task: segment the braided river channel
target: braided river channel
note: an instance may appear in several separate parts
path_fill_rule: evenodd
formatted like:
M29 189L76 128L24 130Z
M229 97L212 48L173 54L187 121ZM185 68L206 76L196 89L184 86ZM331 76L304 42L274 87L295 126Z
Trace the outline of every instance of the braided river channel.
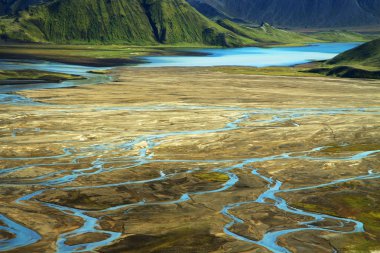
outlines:
M56 84L0 86L1 120L0 186L2 196L0 212L0 252L139 252L132 245L129 251L111 247L135 235L160 234L151 224L160 224L162 231L182 228L181 224L186 224L211 217L210 229L205 232L211 238L206 247L183 252L235 252L221 249L220 245L227 244L241 252L317 252L293 248L286 238L309 232L340 236L366 233L367 224L351 215L339 215L320 207L320 212L305 205L292 205L288 200L309 194L317 196L328 189L335 189L374 182L380 178L378 164L379 144L358 143L358 139L369 140L378 137L371 120L380 116L380 106L348 105L329 107L307 106L307 102L300 106L256 106L242 103L207 103L188 100L183 103L156 100L153 93L150 101L139 104L137 96L120 103L105 102L101 95L91 103L81 103L86 91L95 92L96 85L118 99L123 99L118 90L111 92L119 83L101 84L114 81L112 77L86 73L93 68L46 62L11 62L3 59L0 63L4 69L31 68L84 75L89 79ZM215 55L198 62L194 59L184 64L183 57L154 59L151 67L202 65L214 65ZM254 215L259 209L274 213L271 224L259 229L265 221ZM346 133L358 131L362 128L365 124L372 135L358 134L352 137ZM337 166L338 172L316 171L325 166ZM299 167L308 167L312 168L310 172L295 174ZM306 59L295 59L278 65L301 63ZM175 213L173 221L159 221L167 219L165 212ZM317 54L314 47L306 56L314 59ZM335 54L335 44L330 49L319 54ZM49 237L42 231L52 228L55 232ZM326 252L337 252L336 246L329 245ZM209 90L202 94L193 93L193 97L207 96ZM141 252L181 252L168 250L146 251ZM146 243L158 247L155 239ZM227 60L237 56L229 52ZM249 57L245 54L243 62L249 62ZM165 92L169 98L175 90ZM49 101L48 94L53 94L54 99ZM273 58L268 59L268 64L273 65ZM174 78L166 82L177 82Z

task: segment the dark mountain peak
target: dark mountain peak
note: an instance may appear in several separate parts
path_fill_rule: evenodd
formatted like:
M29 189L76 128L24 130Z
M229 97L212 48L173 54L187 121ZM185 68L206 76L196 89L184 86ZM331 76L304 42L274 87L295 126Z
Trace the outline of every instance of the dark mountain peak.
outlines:
M12 15L16 14L20 11L28 9L30 6L42 4L53 1L55 0L0 0L0 14L3 15Z
M267 22L278 27L296 27L300 28L319 27L348 27L359 26L380 25L380 0L189 0L190 3L202 13L209 16L209 9L214 8L217 12L222 13L230 18L237 18L250 23L260 24L264 22Z

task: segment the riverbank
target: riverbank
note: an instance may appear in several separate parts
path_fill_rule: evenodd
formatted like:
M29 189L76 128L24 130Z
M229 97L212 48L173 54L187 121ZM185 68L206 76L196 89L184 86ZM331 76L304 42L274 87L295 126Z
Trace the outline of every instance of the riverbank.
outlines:
M192 45L183 45L177 47L173 46L167 47L162 46L152 47L147 47L123 45L66 45L44 44L0 44L0 58L5 59L34 60L42 60L58 62L68 64L80 65L96 67L111 67L123 65L134 65L147 62L139 58L140 57L149 55L152 56L157 56L162 55L173 56L177 55L186 56L196 56L207 55L201 53L185 51L181 51L181 48L192 48ZM193 48L200 48L205 46L200 46L198 47L193 45Z
M104 84L49 90L25 90L18 93L35 101L39 105L21 106L10 104L1 105L0 164L0 212L21 225L20 231L25 233L32 229L42 237L38 241L17 246L8 241L11 251L44 252L69 250L73 252L97 250L101 252L151 252L178 249L194 252L268 252L268 248L285 248L294 252L321 252L366 250L379 250L380 229L374 220L378 217L379 155L379 81L297 76L293 77L271 76L227 72L213 68L132 68L120 67L115 70L118 77L115 81ZM343 195L342 204L349 209L352 203L355 213L343 212L334 200ZM297 206L299 211L286 209L276 202ZM320 212L321 220L314 220L311 212ZM277 237L269 237L273 231L283 233ZM355 191L355 199L346 195ZM365 232L358 228L362 221ZM362 216L363 211L373 213ZM3 238L12 237L4 233ZM369 206L362 199L368 199Z
M75 75L53 72L28 69L26 70L0 70L0 85L24 84L45 83L58 83L69 80L82 80L86 78L79 75Z
M43 60L68 64L98 67L112 67L124 65L134 65L147 64L156 57L161 58L166 56L189 57L202 57L213 56L213 54L223 54L228 51L244 50L245 48L229 48L215 47L203 45L191 44L167 45L150 46L150 47L123 45L67 45L45 44L0 44L0 59L31 60ZM343 52L335 45L338 45L344 49L352 48L349 44L358 45L358 43L330 43L289 44L260 44L246 49L256 49L264 52L271 49L284 49L288 48L297 50L297 48L308 48L314 45L330 45L330 50L338 52ZM248 56L255 58L252 52L247 52ZM310 52L319 52L314 49Z
M233 73L268 75L297 76L329 76L351 78L360 78L379 79L379 73L378 68L366 66L341 66L327 65L324 60L334 57L338 53L354 47L361 43L319 43L303 47L251 48L228 49L216 48L195 48L151 47L109 46L71 45L59 45L33 44L27 49L23 44L15 45L6 45L0 46L0 56L8 57L22 61L37 61L34 59L41 59L58 62L74 63L85 66L109 66L132 65L147 67L160 67L181 66L192 67L200 66L207 67L214 66L215 69ZM18 80L11 80L15 84L24 84L26 79L32 83L39 83L28 76L20 76ZM101 69L93 71L89 69L88 73L101 74L108 72ZM7 53L12 50L12 54Z

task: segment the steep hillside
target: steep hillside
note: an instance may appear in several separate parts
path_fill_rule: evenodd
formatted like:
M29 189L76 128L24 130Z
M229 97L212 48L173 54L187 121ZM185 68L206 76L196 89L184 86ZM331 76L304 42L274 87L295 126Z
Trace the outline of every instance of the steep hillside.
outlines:
M179 42L194 43L201 43L214 45L231 46L236 46L252 42L245 38L239 36L223 28L205 17L195 10L186 1L170 0L144 0L143 5L154 33L156 40L161 43L174 44Z
M313 68L304 71L310 73L316 73L328 76L342 77L347 78L359 78L380 79L380 38L372 41L368 42L357 47L342 53L330 60L321 65L319 68Z
M184 0L80 0L0 0L7 5L6 15L0 19L0 40L6 41L44 42L86 44L123 44L146 45L168 44L173 45L212 45L228 47L261 44L287 44L292 43L296 44L319 41L319 40L295 33L277 29L267 24L256 28L252 28L241 26L226 19L215 22L205 17Z
M45 40L56 42L78 42L82 41L87 42L144 42L151 43L155 42L154 34L145 10L139 0L131 0L127 1L119 0L108 1L104 0L62 0L33 8L28 12L23 12L21 22L24 24L31 24L38 28L44 35Z
M380 69L380 38L375 40L371 41L361 45L360 46L342 53L327 62L327 64L342 65L357 65L375 67Z
M8 18L0 20L1 39L6 40L46 41L58 43L125 43L142 45L163 43L178 44L201 44L225 46L235 46L253 43L248 39L237 35L225 29L203 16L183 0L80 0L57 0L42 4L31 6L26 10L19 13L16 22Z
M224 19L226 18L233 19L227 15L217 8L211 5L206 2L201 1L197 0L188 0L189 3L196 9L200 11L201 11L202 14L209 18L213 20Z
M299 28L312 27L344 27L357 26L380 25L380 0L187 0L201 12L208 16L211 7L229 17L242 19L248 22L260 24L266 22L279 27L295 27ZM212 18L216 15L214 11Z

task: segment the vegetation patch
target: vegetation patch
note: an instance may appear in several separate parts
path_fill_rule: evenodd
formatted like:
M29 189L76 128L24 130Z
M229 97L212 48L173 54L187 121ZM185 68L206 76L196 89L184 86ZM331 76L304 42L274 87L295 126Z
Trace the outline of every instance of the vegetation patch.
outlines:
M213 252L219 249L222 245L226 243L225 239L217 237L209 232L207 228L189 227L174 230L170 232L160 235L153 235L141 234L131 235L110 246L105 247L99 252L110 253L116 252L147 253L181 252Z
M30 83L30 81L35 82L60 82L68 80L80 80L85 78L78 75L75 75L60 73L44 71L34 70L0 70L0 84L15 84Z
M88 72L88 73L95 74L109 74L112 72L109 70L91 70L89 71Z
M364 66L377 67L375 68L380 69L380 39L377 39L363 44L358 47L352 49L342 53L330 60L326 62L327 64L334 65Z
M321 152L326 153L331 153L350 152L363 152L367 151L380 150L380 144L376 143L371 143L373 144L358 144L340 145L342 146L335 145L322 150L321 151Z
M380 71L373 71L361 69L356 68L347 66L336 66L338 67L330 68L316 68L308 70L303 71L309 73L313 73L329 76L347 78L357 78L376 79L380 79Z
M338 186L341 187L327 187L320 190L323 195L307 197L300 202L290 203L290 205L307 211L326 214L339 217L346 217L355 219L362 222L365 228L366 234L351 236L348 244L339 246L340 249L345 252L349 251L356 252L369 252L380 249L379 241L380 239L380 212L379 191L378 182L370 182L355 181L353 182L348 182ZM305 196L307 196L305 191Z
M19 59L23 60L28 59L43 60L59 62L65 63L97 67L108 67L143 63L145 61L137 57L152 55L205 55L194 52L182 51L176 47L172 46L149 47L120 45L70 45L48 44L0 44L0 58L7 59ZM178 48L187 47L197 47L203 45L185 44Z
M202 173L194 174L194 177L199 178L197 179L205 180L209 182L227 182L229 179L228 175L221 173L213 172L209 172L211 173Z
M70 245L70 246L75 245L91 243L100 241L108 239L110 237L108 234L98 233L83 233L85 234L81 234L74 237L69 237L65 242L65 244Z
M297 76L301 77L310 76L320 76L319 74L306 72L306 68L292 67L266 67L262 68L252 67L231 67L227 66L225 67L216 67L210 68L210 70L218 72L222 72L230 74L235 74L254 75L258 75L281 76Z

